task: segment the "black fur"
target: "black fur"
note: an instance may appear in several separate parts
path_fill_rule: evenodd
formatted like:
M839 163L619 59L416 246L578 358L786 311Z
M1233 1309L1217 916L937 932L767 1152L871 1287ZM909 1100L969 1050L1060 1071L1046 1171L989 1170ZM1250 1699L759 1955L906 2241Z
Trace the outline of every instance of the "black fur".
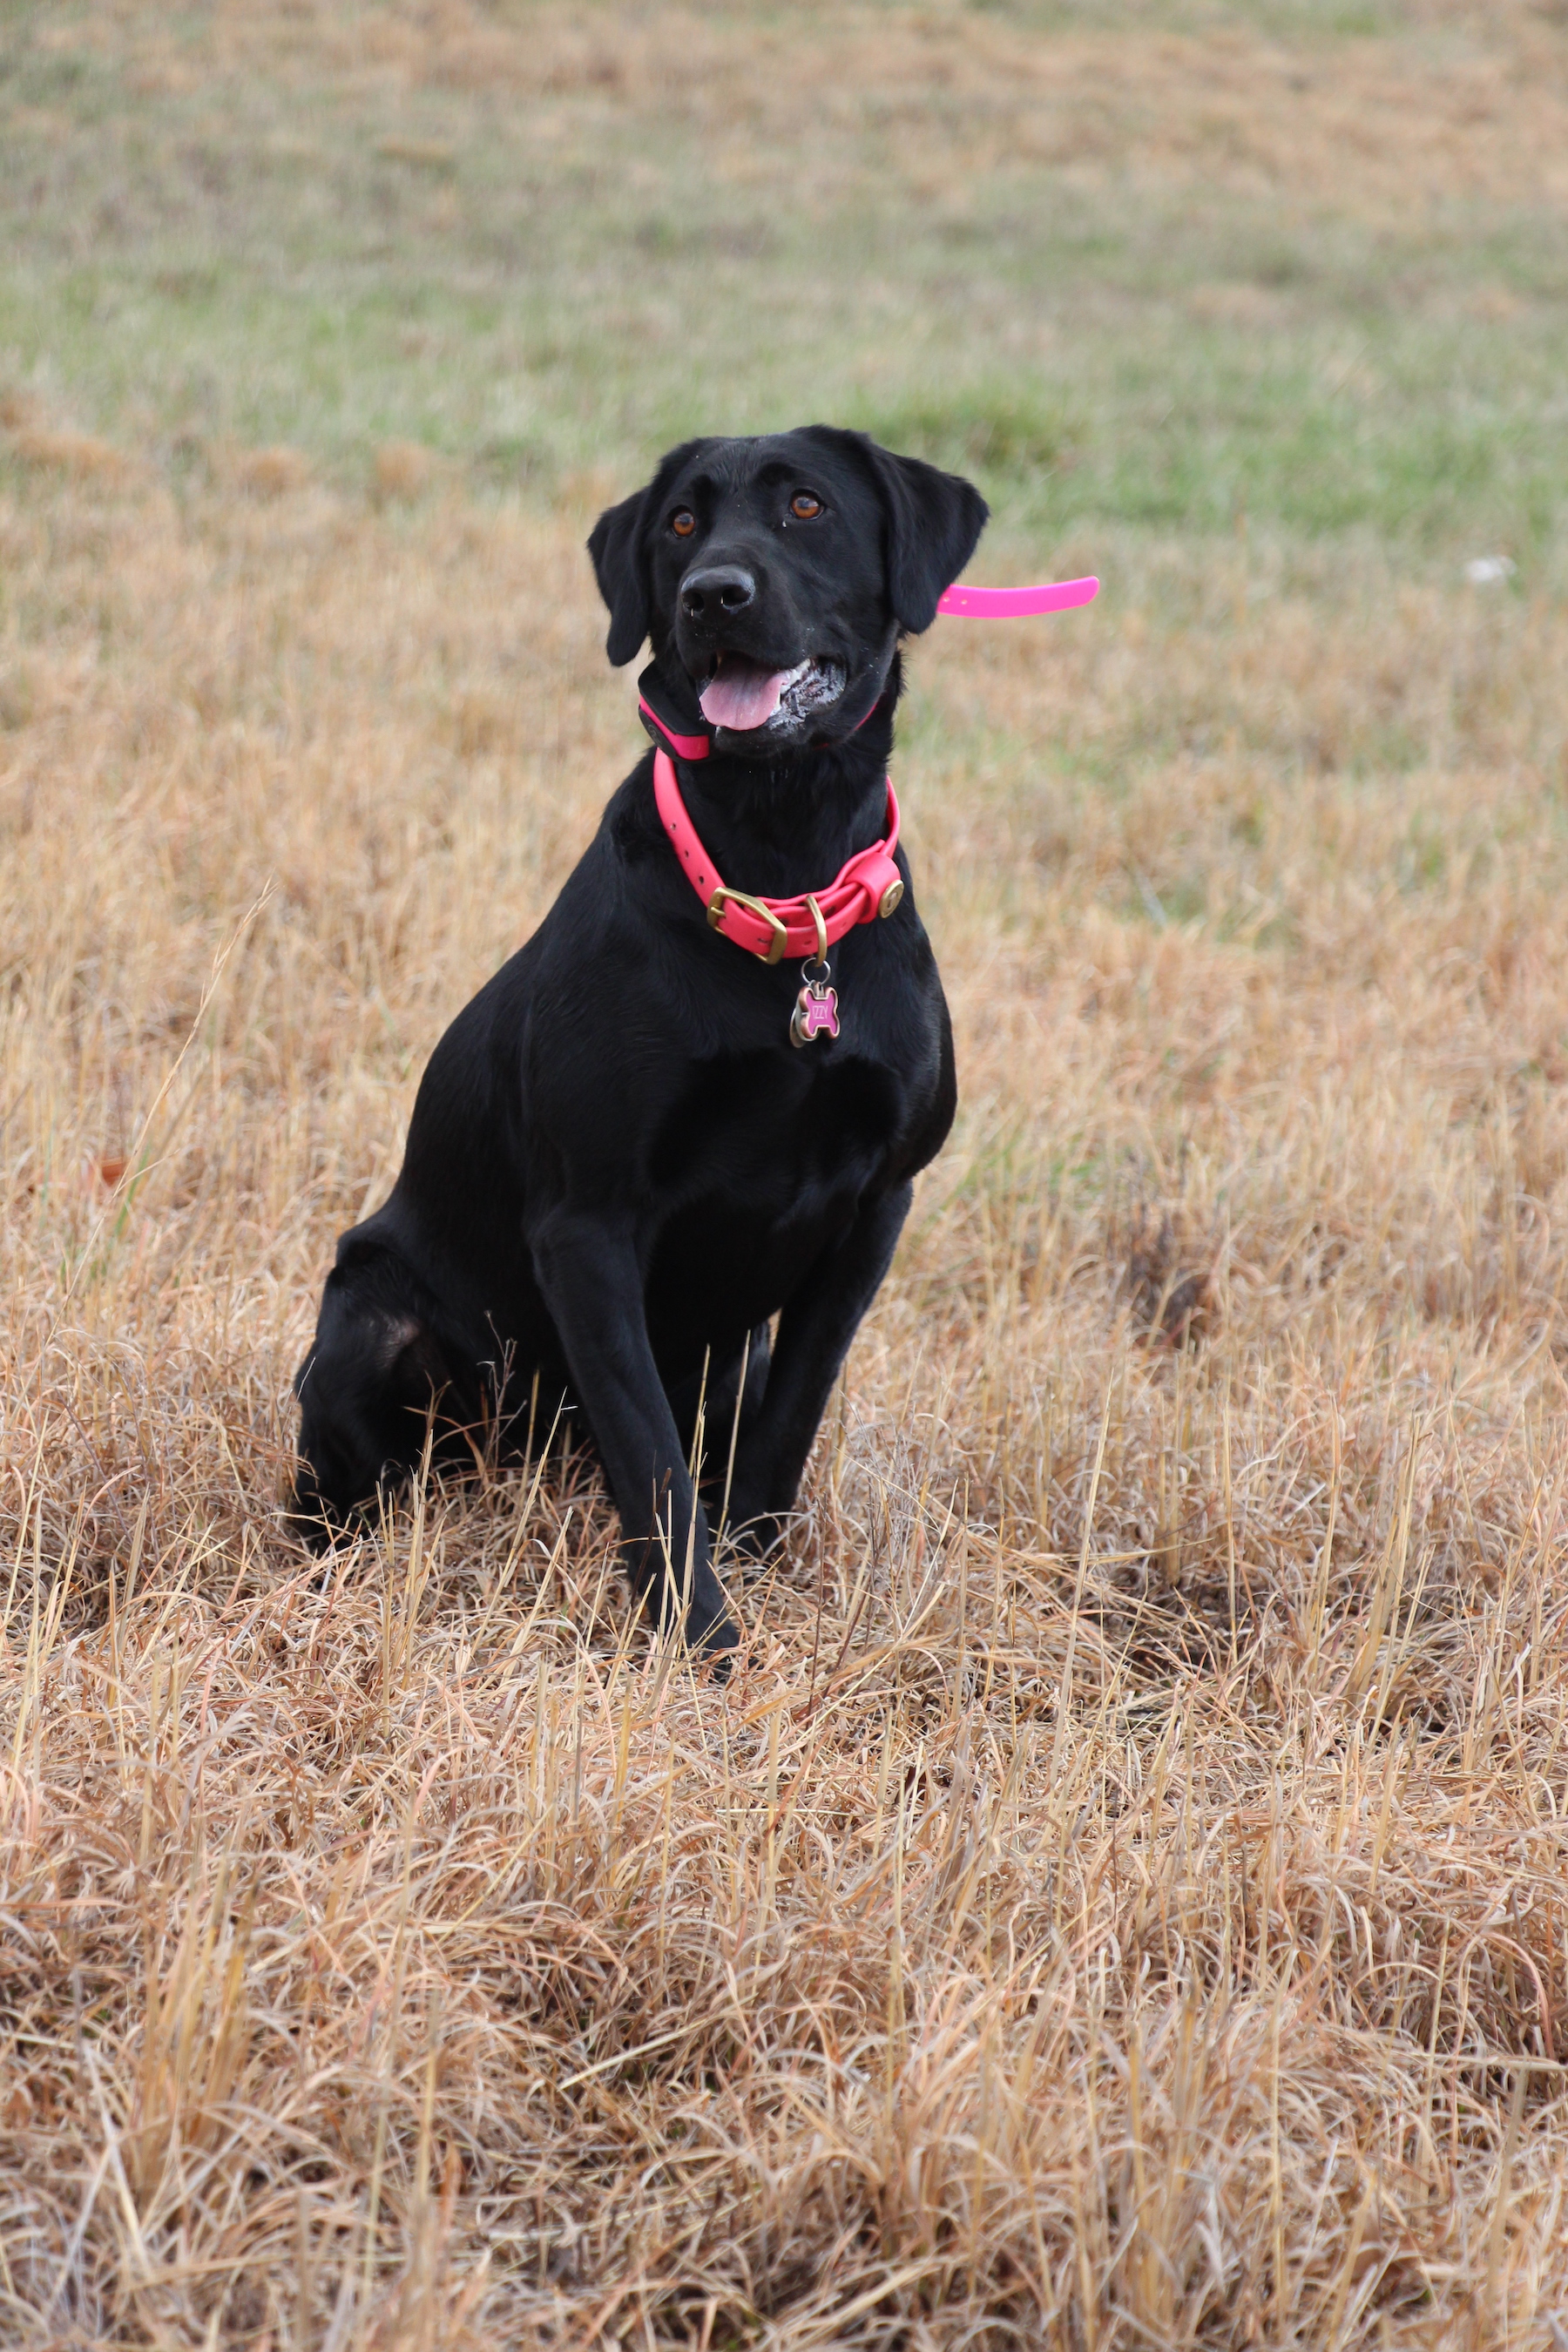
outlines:
M302 1411L296 1521L320 1541L418 1463L433 1417L437 1452L460 1459L493 1419L505 1444L548 1428L563 1401L586 1423L621 1517L626 1570L651 1618L713 1652L733 1645L735 1626L712 1569L710 1530L739 1416L728 1522L755 1551L768 1549L790 1508L831 1387L895 1247L915 1175L944 1140L955 1105L951 1033L935 963L909 887L895 915L852 930L831 952L843 1034L794 1048L787 1029L800 975L792 961L770 968L713 931L658 823L648 753L612 797L595 836L536 934L458 1016L436 1049L417 1093L404 1166L386 1205L340 1242L312 1348L295 1382ZM703 729L698 696L719 658L786 670L812 657L837 693L746 734L712 730L712 756L679 768L688 810L725 882L757 895L788 895L823 885L882 832L901 634L924 628L975 545L987 511L972 486L849 433L818 426L752 440L696 440L669 454L647 488L604 514L588 543L609 615L608 656L623 664L651 636L647 697L685 731ZM686 1469L706 1362L705 1451L695 1485ZM821 503L807 520L791 509L802 491Z

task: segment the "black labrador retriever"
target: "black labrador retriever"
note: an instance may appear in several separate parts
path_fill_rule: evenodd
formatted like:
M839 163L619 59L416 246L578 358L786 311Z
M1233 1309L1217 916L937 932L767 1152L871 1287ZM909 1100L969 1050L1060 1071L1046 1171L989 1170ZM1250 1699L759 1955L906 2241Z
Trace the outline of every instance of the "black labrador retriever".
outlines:
M511 1451L565 1408L585 1422L620 1516L625 1565L649 1619L710 1653L732 1647L737 1630L712 1568L710 1531L727 1490L727 1527L757 1556L777 1541L841 1363L890 1261L919 1171L944 1141L956 1101L950 1024L932 951L912 900L888 776L902 635L923 631L975 546L988 510L971 484L847 431L817 425L772 436L696 439L668 453L646 488L603 514L587 542L610 618L607 656L622 666L652 641L639 688L653 748L611 798L596 835L538 931L463 1011L437 1046L417 1092L402 1172L385 1206L342 1238L296 1391L303 1412L294 1523L319 1545L419 1462L432 1424L437 1451L459 1459L484 1428ZM700 1423L709 1441L689 1475Z

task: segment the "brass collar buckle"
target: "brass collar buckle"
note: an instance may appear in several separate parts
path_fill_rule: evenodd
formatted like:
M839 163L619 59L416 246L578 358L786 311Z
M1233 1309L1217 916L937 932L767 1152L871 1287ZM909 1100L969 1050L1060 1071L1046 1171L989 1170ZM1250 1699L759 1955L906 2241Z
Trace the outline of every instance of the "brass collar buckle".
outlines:
M769 966L780 961L787 942L787 929L784 921L766 902L749 894L720 885L713 893L707 908L709 926L721 931L725 902L731 902L744 908L767 925L771 934L766 949L752 950Z

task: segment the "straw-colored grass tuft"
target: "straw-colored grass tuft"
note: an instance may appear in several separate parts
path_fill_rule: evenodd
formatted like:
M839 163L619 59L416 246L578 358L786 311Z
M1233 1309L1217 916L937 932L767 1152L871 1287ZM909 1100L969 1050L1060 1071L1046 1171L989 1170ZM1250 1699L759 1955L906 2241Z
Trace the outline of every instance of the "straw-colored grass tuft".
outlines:
M1316 604L1285 589L1188 627L1123 596L1061 629L1046 667L1014 635L937 632L919 651L905 785L917 881L954 1000L966 1105L829 1418L784 1567L740 1596L750 1643L727 1690L656 1652L629 1617L603 1495L582 1463L426 1492L322 1570L281 1531L295 1366L335 1233L385 1191L414 1081L440 1026L547 905L636 745L623 684L605 672L580 524L437 499L395 519L325 493L268 515L214 492L26 487L0 505L9 722L0 740L5 1225L3 2168L5 2334L23 2344L1461 2343L1547 2344L1563 2292L1563 1730L1568 984L1561 954L1565 628L1551 607L1357 583ZM1226 713L1215 749L1137 753L1156 709ZM1393 699L1416 748L1404 771L1358 772ZM1038 764L1045 748L1128 778L1112 796Z
M1568 674L1558 416L1568 83L1562 7L1397 0L1351 9L968 6L233 5L171 12L82 2L0 26L0 2344L316 2352L1276 2347L1560 2351L1568 2336ZM952 1000L963 1106L827 1416L781 1564L736 1593L747 1643L724 1688L658 1650L630 1614L597 1475L570 1456L417 1490L325 1565L285 1531L298 1365L336 1235L387 1192L417 1077L442 1027L541 919L642 743L581 542L663 437L801 415L811 402L982 473L998 514L979 578L1103 573L1099 604L1046 625L937 626L913 651L896 768L919 896Z
M374 494L381 501L415 500L429 488L437 469L432 454L419 444L400 440L380 444L374 451L373 469Z
M26 465L85 478L119 477L126 470L124 454L101 436L74 429L53 427L20 421L9 436L9 449Z
M310 464L302 451L281 445L238 453L234 463L235 478L241 488L262 500L277 499L304 488L310 478Z

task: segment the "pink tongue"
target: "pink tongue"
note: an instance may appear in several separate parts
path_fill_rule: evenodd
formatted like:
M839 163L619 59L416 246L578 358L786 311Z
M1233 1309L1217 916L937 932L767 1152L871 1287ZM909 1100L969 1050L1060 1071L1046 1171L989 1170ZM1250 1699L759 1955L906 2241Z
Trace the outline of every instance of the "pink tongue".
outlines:
M741 731L755 729L767 721L777 709L786 672L769 672L755 665L735 662L723 667L703 690L699 700L704 717L711 726Z

